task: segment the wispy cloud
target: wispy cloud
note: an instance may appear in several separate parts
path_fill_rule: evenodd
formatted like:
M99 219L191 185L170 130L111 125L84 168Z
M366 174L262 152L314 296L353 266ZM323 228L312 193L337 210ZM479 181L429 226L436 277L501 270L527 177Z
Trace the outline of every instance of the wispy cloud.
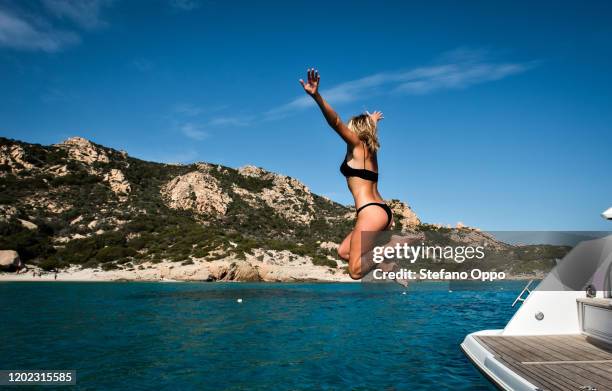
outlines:
M128 65L130 65L137 70L144 73L152 71L154 68L154 63L150 60L143 58L139 58L134 60Z
M80 42L80 37L73 32L55 29L42 23L35 24L16 14L7 10L0 9L0 46L7 47L12 49L34 51L55 52L68 45L76 44Z
M40 95L40 99L45 103L49 103L49 104L61 102L67 102L76 99L75 95L64 90L56 88L49 88Z
M323 90L322 93L328 101L334 104L348 103L379 95L421 95L434 93L438 91L464 89L475 85L502 79L525 72L537 65L535 61L525 62L492 61L484 50L461 49L442 54L437 61L430 65L390 72L381 72L339 84ZM312 99L304 94L278 107L259 114L248 115L240 114L231 114L225 115L227 106L212 108L183 103L174 106L173 113L179 128L184 135L194 140L201 140L209 136L202 129L208 130L225 127L244 127L256 122L283 118L313 105Z
M196 9L200 7L200 2L196 0L170 0L169 2L170 6L178 10L185 11L190 11Z
M81 42L80 31L85 30L90 30L104 26L106 22L101 19L102 8L112 3L112 0L41 0L43 6L38 8L39 12L33 13L20 2L6 3L0 7L0 47L5 47L17 50L56 52ZM68 20L69 27L58 28L57 24Z
M395 88L395 92L414 94L424 94L436 91L442 89L459 89L468 87L472 85L502 79L508 76L524 72L532 66L531 64L514 64L510 63L502 64L491 64L483 63L481 64L472 64L468 66L461 64L453 64L436 67L419 69L414 71L410 74L403 75L400 82Z
M173 111L178 114L181 115L189 116L190 117L197 116L205 112L205 110L201 107L188 103L179 103L174 106Z
M101 9L113 2L110 0L41 0L45 7L56 17L69 20L81 27L89 30L105 26L106 22L101 19Z
M522 63L516 62L496 62L488 60L482 51L472 51L462 49L448 53L443 56L444 61L428 66L399 71L378 73L358 79L342 83L321 92L327 100L334 104L356 101L368 96L391 94L426 94L446 89L462 89L478 84L498 80L527 71L535 66L535 62ZM304 95L266 113L266 118L271 119L283 117L293 112L309 107L313 104L311 98Z
M193 140L202 140L211 136L209 132L223 128L231 128L249 126L252 122L253 116L229 114L224 114L228 106L224 105L212 106L200 106L188 103L181 103L173 106L171 114L168 116L174 128L179 130L185 136Z
M180 131L187 137L191 139L199 141L203 140L209 136L207 132L204 131L200 125L192 123L186 123L180 126Z
M238 127L247 126L251 123L252 117L227 116L222 116L218 117L215 117L209 120L209 126L236 126Z

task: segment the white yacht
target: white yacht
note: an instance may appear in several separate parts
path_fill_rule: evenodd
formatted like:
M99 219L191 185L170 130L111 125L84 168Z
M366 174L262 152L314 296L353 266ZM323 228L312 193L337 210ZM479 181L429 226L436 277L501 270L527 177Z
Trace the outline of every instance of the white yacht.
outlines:
M522 305L504 329L478 331L466 336L460 347L466 355L481 372L500 389L517 391L554 390L584 390L597 391L612 390L612 235L598 239L583 241L573 248L557 265L550 274L533 289L531 280L512 305Z

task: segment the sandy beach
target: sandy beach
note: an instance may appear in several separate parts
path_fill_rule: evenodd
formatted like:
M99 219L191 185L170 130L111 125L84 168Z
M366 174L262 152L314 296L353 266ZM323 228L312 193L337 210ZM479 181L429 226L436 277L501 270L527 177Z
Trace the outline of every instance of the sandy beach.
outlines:
M339 282L351 282L350 277L340 269L336 269L314 265L310 262L299 258L281 263L267 261L260 261L253 257L246 260L237 260L233 258L213 261L204 261L194 260L192 264L183 265L179 263L166 261L158 263L146 262L136 266L122 269L104 270L97 268L83 268L77 265L55 272L47 272L32 266L18 273L0 273L0 281L148 281L256 281L279 282L312 281Z

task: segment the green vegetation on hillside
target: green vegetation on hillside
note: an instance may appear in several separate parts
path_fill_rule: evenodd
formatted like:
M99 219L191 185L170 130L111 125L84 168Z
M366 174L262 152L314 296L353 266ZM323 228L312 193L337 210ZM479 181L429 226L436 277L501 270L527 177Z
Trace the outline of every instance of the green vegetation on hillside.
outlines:
M0 146L5 153L12 148L23 149L22 164L14 159L0 166L0 249L15 249L26 263L37 264L48 270L65 267L71 264L110 269L124 265L136 265L144 261L157 262L167 260L188 264L194 257L212 260L231 253L242 259L256 248L291 251L294 255L311 256L314 264L335 268L337 263L327 256L337 257L334 252L320 247L321 242L340 243L353 227L348 208L313 194L314 206L306 202L307 194L298 187L293 189L297 201L288 205L299 215L307 212L311 206L316 211L314 220L306 225L284 217L265 203L254 208L233 189L237 187L255 194L274 187L274 176L253 177L241 175L237 169L221 166L210 166L208 171L218 182L223 191L232 198L225 215L218 217L197 215L189 211L169 209L159 190L172 179L198 169L198 165L170 165L139 160L117 151L94 144L109 157L109 162L96 161L89 164L70 159L65 149L57 146L44 146L0 138ZM567 248L536 246L518 249L511 254L518 271L550 268L552 259L562 257ZM120 196L112 192L103 177L112 169L120 169L132 188L129 195ZM429 240L448 245L458 244L451 239L452 229L423 224L415 229L426 234ZM491 256L490 265L507 265L508 253ZM26 228L20 219L37 225L36 229ZM23 165L33 165L28 170Z
M318 263L331 266L326 257L330 252L317 246L320 241L340 241L350 229L350 222L337 217L347 212L345 207L315 196L320 218L305 226L285 219L268 206L253 209L231 189L236 186L251 192L260 192L274 185L270 177L260 178L241 175L236 169L222 166L214 167L210 172L232 199L225 216L218 218L197 216L187 211L169 209L160 195L160 187L175 177L196 170L197 165L170 165L143 161L95 144L109 156L110 162L95 162L89 165L70 159L64 149L53 146L41 146L0 138L0 146L23 148L25 161L35 166L29 171L17 163L18 174L13 174L10 165L0 167L0 206L8 217L0 221L0 249L15 249L25 262L37 264L49 270L75 264L108 269L129 262L136 264L145 260L158 261L165 259L178 262L189 262L192 257L213 259L221 254L233 253L240 257L256 248L288 250L297 255L311 255ZM119 168L130 183L131 191L125 202L120 201L104 182L102 173ZM68 173L61 176L53 174L48 168L65 166ZM23 226L18 219L26 220L36 224L39 229L31 230ZM332 224L327 222L325 218L334 218L342 223Z

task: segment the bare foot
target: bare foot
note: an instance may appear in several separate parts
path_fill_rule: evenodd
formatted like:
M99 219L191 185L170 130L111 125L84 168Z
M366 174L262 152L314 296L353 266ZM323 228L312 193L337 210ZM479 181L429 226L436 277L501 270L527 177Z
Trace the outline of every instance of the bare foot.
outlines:
M399 272L401 269L399 265L395 262L391 261L385 261L379 264L375 267L385 272ZM399 278L395 277L394 281L405 288L408 286L409 282L410 281L406 278ZM396 273L396 275L398 274L400 273Z

